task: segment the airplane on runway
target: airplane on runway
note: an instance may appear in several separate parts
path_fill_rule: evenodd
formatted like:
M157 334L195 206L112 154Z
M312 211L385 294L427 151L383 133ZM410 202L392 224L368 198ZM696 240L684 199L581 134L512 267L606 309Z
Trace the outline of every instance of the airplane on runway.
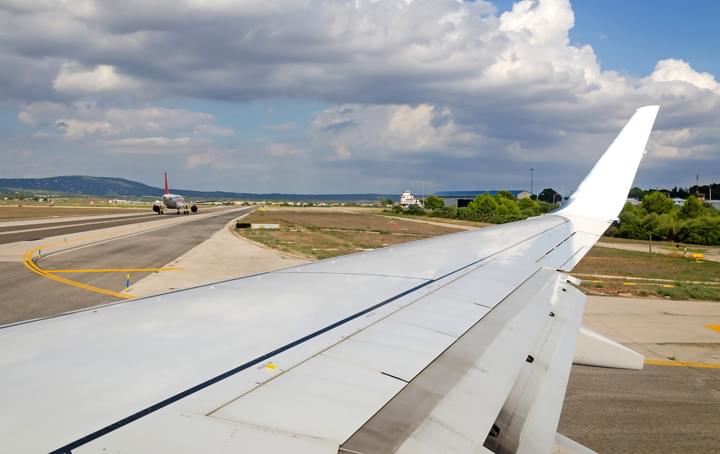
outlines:
M164 192L162 200L156 200L153 204L153 211L159 215L163 214L165 209L176 209L178 214L182 212L187 215L191 212L195 214L198 210L197 204L190 202L186 202L183 196L170 193L168 185L167 173L165 173Z
M345 453L508 453L593 452L557 432L572 364L641 370L644 356L581 326L586 297L569 274L617 217L625 203L658 111L658 105L639 108L563 207L543 216L374 250L131 301L75 311L0 328L0 451L13 453L168 452L340 454Z

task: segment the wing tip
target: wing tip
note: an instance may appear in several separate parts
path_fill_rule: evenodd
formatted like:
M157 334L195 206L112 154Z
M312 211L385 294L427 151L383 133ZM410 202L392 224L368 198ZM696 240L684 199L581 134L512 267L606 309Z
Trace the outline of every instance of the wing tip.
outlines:
M638 108L610 146L587 175L570 198L570 203L555 213L565 216L576 216L609 220L615 219L621 211L636 175L641 160L646 151L646 146L657 116L660 105L646 105Z

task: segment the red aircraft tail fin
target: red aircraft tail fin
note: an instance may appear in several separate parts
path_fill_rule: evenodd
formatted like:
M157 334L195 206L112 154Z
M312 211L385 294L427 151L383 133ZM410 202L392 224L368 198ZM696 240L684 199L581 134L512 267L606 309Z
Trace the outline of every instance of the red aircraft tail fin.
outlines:
M167 173L165 172L164 192L164 194L169 194L169 190L167 177Z

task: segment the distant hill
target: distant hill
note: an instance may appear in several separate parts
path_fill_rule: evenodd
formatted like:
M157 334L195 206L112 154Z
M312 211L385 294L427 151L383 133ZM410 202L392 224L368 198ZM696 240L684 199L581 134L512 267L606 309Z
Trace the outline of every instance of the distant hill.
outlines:
M120 197L135 198L145 196L158 196L164 192L162 188L150 186L145 184L121 178L84 176L57 176L59 177L38 178L0 179L0 189L15 191L30 191L47 193L105 197ZM199 191L171 188L172 192L196 199L200 198L213 200L234 199L250 200L311 201L317 202L328 201L348 202L373 201L385 198L397 199L399 195L375 194L288 194L278 193L260 194L217 191Z

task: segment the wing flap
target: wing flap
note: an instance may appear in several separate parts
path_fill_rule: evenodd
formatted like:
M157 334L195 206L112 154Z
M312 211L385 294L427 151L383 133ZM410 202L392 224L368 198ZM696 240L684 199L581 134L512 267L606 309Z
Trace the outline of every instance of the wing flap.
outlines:
M565 277L561 275L557 277L560 290L553 299L553 317L535 341L530 354L534 357L534 362L525 364L494 425L495 429L485 444L498 454L550 452L553 446L571 367L576 335L580 325L585 303L585 295L575 288L564 283Z
M488 432L525 361L532 342L549 313L553 287L548 281L551 271L541 270L529 279L436 359L341 446L349 452L368 453L403 452L474 452L482 447Z

